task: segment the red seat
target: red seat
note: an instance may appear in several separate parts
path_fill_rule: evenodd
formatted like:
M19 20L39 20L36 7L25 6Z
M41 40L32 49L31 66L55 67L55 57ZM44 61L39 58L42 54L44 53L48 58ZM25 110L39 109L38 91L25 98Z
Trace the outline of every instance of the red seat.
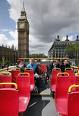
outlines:
M75 83L75 77L69 76L69 74L65 72L66 73L58 73L57 78L56 89L56 93L55 100L56 108L57 112L58 112L63 115L66 115L67 113L67 108L68 94L67 95L69 86Z
M66 116L79 116L79 91L77 91L73 92L71 89L68 95L68 115ZM79 89L79 85L72 85L70 88L72 89L74 87L78 87Z
M79 85L79 75L76 75L75 78L75 84L78 85ZM79 88L74 88L75 92L76 90L79 91Z
M26 109L28 105L30 98L30 80L29 73L20 73L17 78L16 80L17 86L18 84L19 96L19 112L24 112Z
M5 82L3 83L8 82L12 82L12 77L13 76L9 75L0 74L0 83L1 83ZM8 87L12 85L8 85L4 84L6 85L1 85L0 88L3 87Z
M77 75L75 76L76 80L76 84L78 84L79 86L79 75Z
M0 82L11 82L12 80L12 79L11 75L8 75L0 74Z
M34 73L32 69L28 70L30 69L26 69L25 72L28 72L30 75L30 91L33 91L35 85L34 78ZM15 82L16 82L18 75L20 72L20 70L13 70L12 73L12 81Z
M18 91L14 88L15 89L11 88L0 88L0 116L18 116L19 108L19 100ZM2 84L3 83L0 83L0 87ZM6 83L5 82L5 84L6 84ZM9 82L9 84L10 84L10 83Z
M69 73L70 76L75 76L74 70L71 68L67 68L66 67L65 72Z
M61 71L60 68L56 68L58 69L54 69L52 70L51 81L51 86L50 87L52 92L55 92L56 90L56 85L57 73L59 73Z
M13 70L11 71L12 77L12 82L16 82L17 77L20 72L20 70Z
M34 71L32 69L28 70L30 69L26 69L25 72L28 72L30 75L30 91L34 91L33 90L35 86L34 75Z

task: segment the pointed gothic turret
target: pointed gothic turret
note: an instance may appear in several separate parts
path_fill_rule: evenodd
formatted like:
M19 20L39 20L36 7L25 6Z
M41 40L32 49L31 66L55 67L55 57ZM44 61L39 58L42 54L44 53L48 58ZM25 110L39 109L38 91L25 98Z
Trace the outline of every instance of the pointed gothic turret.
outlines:
M22 7L20 19L27 19L25 8L24 4L24 0L23 2L23 7Z
M56 36L58 37L54 40L56 41L60 41L59 35Z
M22 11L25 11L24 0L23 2L23 6Z
M65 41L69 41L68 36L67 34L66 39Z
M76 41L79 41L79 35L77 35Z

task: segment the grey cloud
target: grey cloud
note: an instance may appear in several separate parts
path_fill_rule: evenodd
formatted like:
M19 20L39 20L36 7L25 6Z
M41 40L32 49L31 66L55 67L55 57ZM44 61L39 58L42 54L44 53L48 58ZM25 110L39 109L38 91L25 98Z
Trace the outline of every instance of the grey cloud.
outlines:
M46 42L51 42L53 38L52 39L52 35L54 35L59 32L59 33L66 28L67 29L68 29L68 31L74 31L74 26L72 25L78 23L79 25L79 1L77 0L50 0L50 2L47 0L28 0L24 2L28 3L29 9L31 11L29 15L30 19L30 27L34 30L33 33L34 36L41 41ZM75 31L78 31L79 29L79 27L78 29L77 27L78 30ZM69 30L70 29L71 26L71 30ZM29 11L27 12L29 13ZM64 31L63 32L64 34Z
M36 45L30 45L31 48L40 48L38 49L46 47L48 45L46 43L42 43L42 44L37 43Z

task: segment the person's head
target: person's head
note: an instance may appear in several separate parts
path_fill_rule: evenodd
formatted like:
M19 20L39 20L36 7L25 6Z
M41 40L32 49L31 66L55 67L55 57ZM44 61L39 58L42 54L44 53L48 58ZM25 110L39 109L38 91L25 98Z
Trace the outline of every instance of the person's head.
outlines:
M60 62L60 60L58 59L54 62L57 64L61 63Z
M39 62L37 61L39 60L35 59L35 63Z
M54 61L52 60L50 60L50 63L54 63Z
M24 60L22 59L21 58L20 63L24 64Z
M68 60L64 60L64 65L69 64Z
M29 60L30 64L32 64L36 61L32 58Z

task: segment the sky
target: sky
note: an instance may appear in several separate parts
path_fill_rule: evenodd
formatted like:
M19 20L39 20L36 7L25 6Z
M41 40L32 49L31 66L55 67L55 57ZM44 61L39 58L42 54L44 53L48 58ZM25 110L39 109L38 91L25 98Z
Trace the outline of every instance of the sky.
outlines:
M30 27L29 29L30 31L29 36L30 44L30 53L43 53L47 54L57 35L60 35L60 39L65 40L66 35L69 35L69 39L71 40L76 39L76 35L79 35L79 0L41 0L24 0L25 9L27 14L27 18L29 22ZM16 49L17 47L18 49L18 40L17 25L17 21L20 16L20 13L22 9L23 5L23 0L0 0L0 45L4 44L6 46L10 46L14 45Z

